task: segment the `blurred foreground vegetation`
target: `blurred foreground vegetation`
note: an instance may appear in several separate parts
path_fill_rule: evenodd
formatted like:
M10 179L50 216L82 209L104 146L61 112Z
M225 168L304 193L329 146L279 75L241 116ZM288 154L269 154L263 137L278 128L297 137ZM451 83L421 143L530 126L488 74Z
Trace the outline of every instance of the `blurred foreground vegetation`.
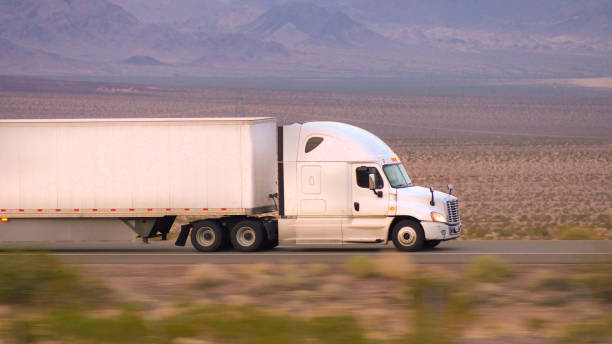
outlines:
M190 268L186 276L178 276L176 295L166 295L163 305L132 300L73 266L62 264L55 256L33 252L10 252L0 258L0 343L452 343L469 342L470 331L492 321L485 311L492 306L499 315L527 301L524 294L532 296L532 303L541 311L525 314L523 336L539 339L544 343L602 343L612 338L612 315L604 311L612 306L612 261L593 263L569 274L560 274L550 270L537 270L528 274L496 257L479 256L459 271L434 269L413 264L401 253L384 254L379 258L353 257L343 267L320 264L309 266L274 266L254 265L229 268L202 265ZM556 318L539 316L567 304L572 299L600 306L603 311L588 309L584 317L555 325ZM386 303L393 311L363 319L369 307L361 308L352 296L362 299L369 297L382 308ZM303 299L303 304L319 305L306 314L282 310L295 299ZM398 324L396 331L382 335L373 333L380 325L377 321ZM252 295L255 302L225 302L240 294ZM506 290L521 291L514 299L508 299ZM340 308L325 308L338 303ZM383 295L382 289L393 290ZM552 333L542 338L544 332ZM212 299L200 295L212 295Z

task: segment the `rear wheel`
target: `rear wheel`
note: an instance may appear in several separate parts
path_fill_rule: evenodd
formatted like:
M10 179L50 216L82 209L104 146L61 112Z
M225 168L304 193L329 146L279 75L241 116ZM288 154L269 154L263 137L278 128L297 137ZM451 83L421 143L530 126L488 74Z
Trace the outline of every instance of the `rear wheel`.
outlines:
M431 249L439 245L441 241L439 240L426 240L423 245L423 248L426 249Z
M421 249L425 241L425 237L424 232L421 226L418 222L411 220L401 220L393 227L392 240L397 249L403 251L416 251Z
M253 220L245 220L238 223L232 228L230 237L233 246L236 250L248 252L256 251L262 248L266 240L263 224L259 221Z
M191 232L191 241L193 245L198 251L205 252L213 252L219 250L227 239L227 232L217 221L207 220L194 224L194 227Z

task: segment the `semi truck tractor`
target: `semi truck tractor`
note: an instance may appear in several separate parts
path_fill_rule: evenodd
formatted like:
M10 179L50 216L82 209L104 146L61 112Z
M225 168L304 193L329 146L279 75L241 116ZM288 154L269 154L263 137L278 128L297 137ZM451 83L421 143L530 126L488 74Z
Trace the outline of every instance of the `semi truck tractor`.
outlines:
M411 251L434 247L443 241L459 238L461 231L458 203L450 184L448 193L414 185L397 155L380 139L364 129L338 122L309 122L278 126L272 117L240 117L233 118L34 119L0 120L0 228L34 228L47 238L52 238L54 231L67 227L102 231L111 220L131 229L146 242L153 237L166 238L177 217L184 221L175 244L183 247L189 239L198 251L211 252L232 247L240 251L255 251L278 246L301 245L342 247L351 244L372 244L387 245L390 240L398 250Z

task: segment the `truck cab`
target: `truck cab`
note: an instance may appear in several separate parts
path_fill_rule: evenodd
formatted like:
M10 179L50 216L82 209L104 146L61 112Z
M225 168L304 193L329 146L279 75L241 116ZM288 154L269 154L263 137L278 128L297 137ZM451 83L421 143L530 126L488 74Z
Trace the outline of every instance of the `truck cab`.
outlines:
M278 129L279 167L278 173L280 201L278 227L279 245L324 245L337 246L362 243L386 245L391 240L399 250L411 251L435 246L442 241L454 239L460 236L461 232L457 198L449 194L414 185L410 179L399 157L381 140L370 132L351 125L335 122L311 122L286 125Z

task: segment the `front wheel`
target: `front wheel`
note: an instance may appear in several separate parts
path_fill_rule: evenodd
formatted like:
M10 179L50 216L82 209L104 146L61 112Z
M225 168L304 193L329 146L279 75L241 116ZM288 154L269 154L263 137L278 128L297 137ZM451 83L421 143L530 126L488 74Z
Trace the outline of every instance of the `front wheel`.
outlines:
M411 220L401 220L393 227L392 240L397 249L403 251L417 251L421 249L425 241L425 237L424 232L421 226L418 222Z
M231 241L234 248L239 251L250 252L256 251L262 248L266 240L265 233L262 223L260 221L252 220L245 220L236 224L231 231Z

